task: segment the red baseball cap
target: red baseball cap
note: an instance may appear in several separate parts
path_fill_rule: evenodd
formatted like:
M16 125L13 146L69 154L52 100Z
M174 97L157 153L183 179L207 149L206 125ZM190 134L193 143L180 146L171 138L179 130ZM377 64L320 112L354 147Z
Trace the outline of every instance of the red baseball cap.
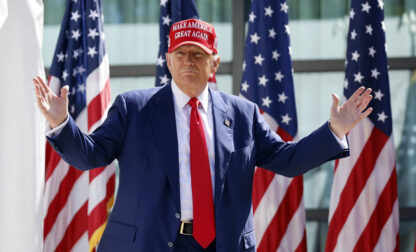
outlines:
M200 20L194 19L189 19L180 21L173 24L170 29L168 47L168 52L171 53L176 49L181 46L186 44L190 44L195 45L199 47L209 54L217 54L217 45L218 43L214 27L210 24L206 22Z

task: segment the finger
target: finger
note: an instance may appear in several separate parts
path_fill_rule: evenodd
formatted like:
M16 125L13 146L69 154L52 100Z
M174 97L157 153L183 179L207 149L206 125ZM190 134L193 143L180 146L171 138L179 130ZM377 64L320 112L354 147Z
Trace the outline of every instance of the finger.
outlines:
M374 109L370 107L370 109L369 107L366 111L361 114L361 118L365 118L370 115L373 110Z
M44 88L43 85L41 85L40 83L38 84L39 90L43 98L46 99L48 97L48 93L47 92Z
M66 100L68 100L68 97L69 87L70 86L66 85L65 86L61 88L61 97L65 99Z
M348 100L350 102L356 102L358 98L363 92L365 88L366 87L362 86L356 90L351 96Z
M365 97L360 106L360 112L362 112L368 105L372 99L372 95L367 95L369 96Z
M334 93L332 93L333 102L331 108L331 112L334 113L335 113L340 103L340 100L338 96Z
M51 91L48 86L43 80L40 76L38 76L36 77L38 82L45 92L51 92Z

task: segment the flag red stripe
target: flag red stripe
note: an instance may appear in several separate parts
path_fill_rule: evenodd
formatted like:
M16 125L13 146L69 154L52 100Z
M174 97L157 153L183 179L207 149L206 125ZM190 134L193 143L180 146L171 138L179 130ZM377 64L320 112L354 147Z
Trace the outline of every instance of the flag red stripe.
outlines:
M90 183L98 176L103 172L106 167L101 167L99 168L95 168L89 171L89 181Z
M46 167L45 176L45 182L47 182L49 178L50 178L61 159L59 155L56 152L51 146L48 141L47 143L46 141L45 160Z
M388 220L391 215L396 200L397 190L397 176L394 168L391 174L390 178L379 197L377 204L366 227L363 231L360 237L355 246L354 251L358 252L361 251L372 251L377 244L379 237L384 225Z
M340 196L341 200L338 205L330 221L326 246L325 251L333 251L336 245L338 236L351 211L362 191L368 179L374 168L375 163L388 138L384 133L377 128L373 127L371 134L364 147L348 178L346 185L344 187Z
M291 141L293 140L293 136L292 136L288 133L281 127L280 126L277 130L277 134L281 137L283 141L288 142L286 141Z
M109 200L113 195L113 194L115 187L115 175L113 172L113 174L109 179L107 182L106 187L106 195L104 199L92 210L89 216L88 229L88 237L90 238L97 228L99 228L107 219L107 204Z
M286 193L280 204L278 209L275 215L271 221L259 244L257 251L260 252L276 251L279 246L282 239L285 233L290 221L298 208L301 202L303 193L303 180L301 176L293 178L290 184L287 189Z
M70 251L77 242L87 230L87 224L88 218L87 214L88 208L88 202L87 200L75 215L70 223L66 228L65 234L64 235L61 241L58 246L57 246L55 251Z
M68 198L69 194L70 194L73 187L78 178L82 175L82 171L80 171L71 166L68 171L66 175L59 186L58 192L48 207L48 211L46 216L44 220L44 239L46 238L52 228L61 209L66 205Z
M297 248L296 248L295 252L306 252L307 250L306 234L306 230L304 230L304 234L301 242Z
M104 87L98 95L92 99L90 103L88 105L88 129L90 129L95 123L101 119L111 99L110 98L110 79L107 79L107 80Z
M255 171L253 179L253 187L252 200L253 212L255 213L260 202L263 196L273 179L276 174L270 171L264 169L260 167L258 167Z

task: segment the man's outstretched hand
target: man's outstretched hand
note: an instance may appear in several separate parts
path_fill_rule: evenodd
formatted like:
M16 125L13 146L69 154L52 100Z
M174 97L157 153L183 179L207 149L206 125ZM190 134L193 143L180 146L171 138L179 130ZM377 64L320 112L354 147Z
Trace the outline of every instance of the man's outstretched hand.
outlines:
M332 94L333 99L333 103L331 108L330 119L330 127L333 132L340 138L341 138L363 119L371 113L373 109L367 107L372 98L371 94L372 90L370 88L366 89L363 87L359 87L353 94L342 106L339 106L340 102L339 98L336 94Z
M42 113L52 128L54 128L59 125L65 121L68 115L68 93L69 87L67 86L62 87L61 92L61 96L57 96L54 92L52 92L49 88L41 78L41 77L37 76L37 77L33 79L38 107L39 107Z

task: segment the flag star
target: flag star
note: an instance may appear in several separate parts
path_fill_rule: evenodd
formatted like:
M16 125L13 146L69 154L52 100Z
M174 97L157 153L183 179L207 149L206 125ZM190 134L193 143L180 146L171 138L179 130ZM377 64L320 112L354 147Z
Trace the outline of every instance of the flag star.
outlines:
M163 75L165 76L159 77L160 79L160 83L164 85L168 84L169 80L170 80L167 76L167 74Z
M83 51L81 47L75 50L73 50L73 58L76 59L83 53Z
M266 98L262 98L263 104L261 105L268 107L270 107L270 104L273 102L269 99L268 95Z
M96 30L96 28L92 29L89 29L89 32L88 37L92 37L92 39L95 39L96 36L99 36L99 34Z
M96 51L96 47L95 46L93 47L88 47L88 53L86 53L92 57L90 58L93 58L95 54L99 53Z
M242 82L242 89L241 87L242 91L243 91L247 92L249 87L250 87L248 83L247 82L246 80L243 84Z
M73 104L71 107L71 113L72 115L75 111L75 106Z
M255 60L255 64L263 65L262 64L262 63L264 60L264 59L260 53L258 56L254 56Z
M275 73L275 80L278 80L276 81L282 82L282 80L284 77L284 76L281 72L280 70L279 72Z
M71 38L75 38L73 39L78 40L81 35L79 29L75 30L72 30L72 32L71 30L72 34Z
M360 5L362 5L362 12L366 12L369 13L369 12L371 8L371 7L368 2L365 3Z
M267 86L266 85L268 81L269 81L264 74L263 76L262 76L258 78L259 80L259 85Z
M71 12L71 19L69 20L74 20L76 23L80 17L81 17L78 12L79 11L74 11L76 12Z
M266 7L268 8L264 8L265 12L265 16L273 17L272 16L272 15L274 11L271 7L271 6Z
M274 39L277 33L276 33L274 28L268 30L269 32L269 37L273 38Z
M373 78L377 79L380 74L380 72L378 72L377 68L375 68L371 70L371 77L373 77Z
M292 49L290 45L288 48L288 51L289 55L292 55Z
M167 15L162 17L163 21L163 24L169 26L171 22L171 20L169 16L170 15Z
M374 58L374 56L376 52L377 51L373 48L375 47L370 47L369 50L369 55Z
M285 31L289 36L290 32L290 29L288 25L284 25L285 27Z
M71 0L75 3L77 3L77 0Z
M373 29L370 23L369 25L365 26L366 28L366 33L370 34L371 35L372 35Z
M282 3L284 4L280 4L281 8L280 10L286 13L288 13L288 10L289 8L286 2Z
M78 73L81 74L87 70L85 69L82 65L78 67Z
M356 30L355 32L355 28L351 33L351 39L354 40L355 40L355 39L357 35Z
M288 95L287 97L283 91L281 94L278 94L278 101L284 103L285 103L286 99L288 99Z
M65 59L65 61L68 57L68 53L67 53L64 55Z
M381 101L381 100L384 95L381 91L381 89L379 90L374 92L375 96L374 95L374 99L377 99Z
M356 13L355 12L353 8L352 7L349 13L350 18L353 19L354 19Z
M253 13L255 12L251 12L249 15L249 22L254 22L254 21L257 16Z
M252 34L254 35L250 35L251 41L249 42L253 43L258 44L258 41L262 38L258 36L257 33Z
M277 61L279 60L277 59L281 56L280 55L277 50L273 50L275 51L272 51L272 58Z
M162 56L161 54L157 59L157 66L163 67L165 60Z
M75 67L73 70L73 76L77 76L76 75L78 72L78 67Z
M345 68L348 64L348 60L346 58L344 62Z
M96 18L99 18L99 14L98 14L97 10L90 10L90 13L88 17L89 17L95 21Z
M292 118L290 118L288 114L286 114L280 117L282 117L282 123L284 123L288 125L289 125L290 120L292 120Z
M348 85L349 85L348 79L345 79L344 82L344 88L347 89L348 89Z
M166 2L167 4L168 0L160 0L160 6L166 7Z
M81 84L78 84L78 90L76 91L83 93L87 90L86 89L85 85Z
M364 77L364 75L363 77L359 71L357 74L354 74L354 81L360 83L361 83L361 82Z
M357 50L353 52L352 55L352 60L358 62L358 58L360 57L360 53L359 55Z
M58 62L63 62L64 60L65 55L64 55L62 51L60 53L56 55L58 59Z
M376 120L381 121L384 123L385 121L388 117L385 113L384 111L381 113L376 114L378 115L378 119Z
M105 40L105 36L104 32L101 32L100 34L101 40Z
M65 82L66 80L66 79L68 76L68 74L66 70L64 70L62 74L62 78Z
M383 30L384 32L385 30L385 25L384 21L381 21L381 26Z
M244 73L245 70L247 65L245 60L244 59L242 69Z
M378 7L381 9L385 8L384 7L384 2L382 0L378 0Z

